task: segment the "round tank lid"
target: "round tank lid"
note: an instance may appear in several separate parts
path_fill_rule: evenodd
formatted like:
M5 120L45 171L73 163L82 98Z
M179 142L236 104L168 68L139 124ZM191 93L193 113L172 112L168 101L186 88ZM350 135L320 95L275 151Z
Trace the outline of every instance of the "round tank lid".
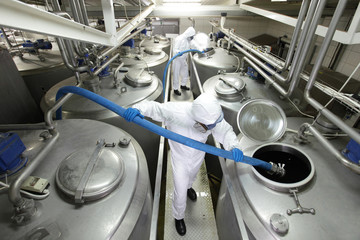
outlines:
M147 71L144 70L146 69L129 69L129 70L124 79L126 83L134 87L140 87L147 86L151 84L153 79L152 75Z
M226 76L222 75L218 77L220 78L219 79L215 86L215 91L220 97L225 98L233 98L239 96L241 92L245 89L246 84L243 80L236 76Z
M146 48L145 47L144 52L151 55L160 55L162 52L162 50L157 48Z
M162 41L168 41L168 38L164 37L166 36L159 35L155 35L154 38L159 40Z
M269 100L265 99L254 99L248 101L242 106L238 112L237 117L237 124L240 132L250 139L256 142L261 143L274 142L281 138L285 132L287 125L286 117L284 111L275 103Z
M215 49L213 48L206 48L204 51L204 53L198 53L199 55L199 57L208 57L215 54Z
M103 147L104 145L99 144L95 147L91 147L79 150L74 152L64 159L59 166L56 173L56 182L61 191L75 200L76 203L81 203L85 201L97 200L111 193L119 184L122 178L124 170L124 166L122 158L114 151L112 149Z

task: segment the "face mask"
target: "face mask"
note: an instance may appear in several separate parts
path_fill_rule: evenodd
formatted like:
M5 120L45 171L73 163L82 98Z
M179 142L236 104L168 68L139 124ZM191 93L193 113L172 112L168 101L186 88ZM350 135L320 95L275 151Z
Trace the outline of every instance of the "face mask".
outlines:
M221 113L221 114L219 118L215 121L215 123L207 125L197 122L195 123L193 127L199 131L203 133L206 133L207 130L209 130L213 129L216 125L218 123L222 121L224 116L222 112Z

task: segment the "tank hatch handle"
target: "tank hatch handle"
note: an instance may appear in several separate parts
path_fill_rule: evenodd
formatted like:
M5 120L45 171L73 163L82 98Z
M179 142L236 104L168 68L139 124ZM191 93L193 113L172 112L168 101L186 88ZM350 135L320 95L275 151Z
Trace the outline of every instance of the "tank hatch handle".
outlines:
M249 97L245 97L243 93L243 91L244 87L240 88L239 88L229 81L228 80L221 77L218 79L224 82L224 83L230 87L234 88L241 96L243 98L240 100L240 104L241 103L251 98Z
M83 175L82 176L81 178L78 186L75 193L75 203L82 203L84 202L83 197L84 190L89 179L91 175L93 169L97 161L101 151L104 146L105 148L105 139L99 139L101 140L97 141L96 147L94 151L91 156Z
M315 209L313 208L303 208L300 204L297 194L298 190L297 188L293 189L290 189L289 192L293 195L296 202L297 207L293 209L289 209L288 208L287 213L289 216L293 214L294 213L301 213L299 214L306 213L310 213L314 215L315 213Z

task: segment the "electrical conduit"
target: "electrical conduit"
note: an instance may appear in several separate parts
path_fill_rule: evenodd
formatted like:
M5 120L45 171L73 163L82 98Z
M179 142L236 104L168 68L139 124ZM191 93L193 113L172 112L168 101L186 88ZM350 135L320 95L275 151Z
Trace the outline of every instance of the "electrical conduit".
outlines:
M227 151L223 149L218 148L199 142L168 130L150 122L138 116L132 121L135 123L155 133L164 137L201 151L225 158L234 160L233 156L231 151ZM64 94L69 93L77 94L95 102L112 111L116 113L122 117L126 109L110 101L105 98L85 89L73 86L66 86L59 89L56 96L56 100L59 100ZM253 166L260 167L268 171L271 171L272 167L270 163L253 158L252 157L244 156L242 162ZM62 118L61 106L56 113L56 117L58 120Z

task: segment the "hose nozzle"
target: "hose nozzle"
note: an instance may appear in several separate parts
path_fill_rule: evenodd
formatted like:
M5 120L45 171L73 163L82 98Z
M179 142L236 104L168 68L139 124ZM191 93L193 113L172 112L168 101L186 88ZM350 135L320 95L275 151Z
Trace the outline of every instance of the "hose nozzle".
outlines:
M280 175L278 176L282 177L284 176L286 172L284 168L285 164L278 163L278 164L271 162L269 162L271 165L272 166L270 171L267 172L271 175L275 174L276 175Z

